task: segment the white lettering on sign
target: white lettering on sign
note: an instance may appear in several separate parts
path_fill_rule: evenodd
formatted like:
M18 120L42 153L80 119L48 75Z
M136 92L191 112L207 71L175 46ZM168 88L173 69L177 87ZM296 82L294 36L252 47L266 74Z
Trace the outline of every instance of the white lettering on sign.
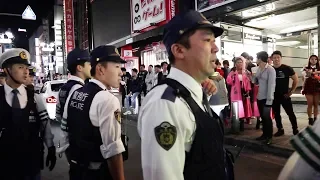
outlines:
M175 0L171 0L171 17L172 19L175 15L175 8L176 10L175 4Z
M71 107L78 109L82 111L84 106L84 103L83 103L86 99L88 97L88 93L86 93L75 91L72 97L70 104Z
M252 34L245 34L245 39L257 40L261 40L261 36Z
M132 15L132 19L133 31L140 30L141 30L150 26L150 23L158 23L163 21L166 20L166 0L131 0Z

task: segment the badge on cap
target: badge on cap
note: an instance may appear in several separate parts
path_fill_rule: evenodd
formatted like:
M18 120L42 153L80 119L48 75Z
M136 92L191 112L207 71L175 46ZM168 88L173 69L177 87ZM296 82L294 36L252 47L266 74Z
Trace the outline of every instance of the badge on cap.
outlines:
M200 15L204 20L208 20L207 19L201 12Z
M21 51L19 55L21 59L23 59L27 60L27 56L25 52L26 51L22 51L22 53Z
M115 53L120 56L120 54L117 48L115 48Z

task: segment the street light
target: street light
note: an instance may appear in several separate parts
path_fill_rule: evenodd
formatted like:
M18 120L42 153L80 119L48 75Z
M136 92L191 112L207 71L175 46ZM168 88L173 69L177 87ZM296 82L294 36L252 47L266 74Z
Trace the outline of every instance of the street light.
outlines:
M51 41L50 46L52 49L55 45L55 43L53 42L52 43Z

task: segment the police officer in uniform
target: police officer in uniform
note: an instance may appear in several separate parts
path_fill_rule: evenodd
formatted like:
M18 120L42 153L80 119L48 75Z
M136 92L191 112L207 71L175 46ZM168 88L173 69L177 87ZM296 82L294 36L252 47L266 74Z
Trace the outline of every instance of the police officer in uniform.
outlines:
M56 109L56 118L58 122L61 122L62 129L65 130L65 125L66 125L64 121L60 121L63 115L65 103L68 96L68 95L73 93L73 91L81 87L85 84L85 80L91 78L90 72L91 68L90 61L90 55L88 51L86 50L82 50L78 48L76 48L70 52L69 53L67 57L67 66L69 71L71 75L67 83L62 86L59 92L59 96Z
M141 146L143 177L148 180L165 180L169 179L180 180L222 180L233 179L233 166L231 161L223 146L224 133L223 130L223 124L219 118L211 109L208 103L208 100L200 84L211 75L214 71L212 64L217 59L216 55L218 48L215 43L215 38L219 36L223 33L223 29L214 26L200 13L192 10L176 16L165 26L164 37L163 41L169 54L169 59L171 66L170 73L160 86L159 85L149 92L145 98L138 117L138 129L141 139Z
M30 91L34 92L34 80L36 69L35 67L31 66L27 69L29 69L29 73L27 77L26 82L24 84Z
M65 108L63 118L67 123L67 130L68 134L71 164L70 165L70 180L99 180L101 179L124 180L123 159L121 153L125 151L124 145L121 140L121 126L120 103L117 97L107 90L111 87L117 88L120 84L122 74L121 69L121 64L125 62L120 56L117 50L114 46L99 46L91 52L91 74L93 78L90 82L73 92L67 99Z
M27 80L30 55L25 49L13 48L3 53L0 58L0 68L3 68L7 76L6 84L0 87L0 171L0 180L23 180L28 179L33 180L40 179L40 171L43 167L43 150L43 140L48 148L48 154L46 160L46 166L50 165L49 169L52 170L54 167L56 162L55 149L53 142L53 134L51 133L51 129L47 112L43 103L39 96L34 96L33 92L31 91L22 84Z
M320 179L320 122L317 120L313 126L309 126L304 129L292 138L290 142L295 151L288 160L281 172L277 180L316 180Z
M6 76L5 71L4 73L3 69L0 69L0 86L3 86L5 84Z

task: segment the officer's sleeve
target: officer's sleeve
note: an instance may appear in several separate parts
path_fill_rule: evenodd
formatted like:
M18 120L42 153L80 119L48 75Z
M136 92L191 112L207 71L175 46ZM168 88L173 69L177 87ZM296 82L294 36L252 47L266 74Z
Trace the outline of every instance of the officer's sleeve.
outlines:
M121 139L121 120L120 103L118 99L113 95L109 94L100 93L98 94L97 94L93 101L93 102L97 102L97 105L96 112L98 115L98 120L101 136L103 144L100 146L101 152L104 158L107 159L111 157L121 153L125 151L125 149ZM102 95L106 96L104 97L106 98L99 97Z
M188 119L178 119L178 113L185 113L183 112L178 112L176 106L172 102L165 100L157 100L153 102L145 104L141 110L138 119L138 129L141 139L142 166L144 179L153 180L184 180L183 172L185 160L185 141L186 133L183 121L188 121Z
M64 108L63 115L61 121L61 126L60 124L61 132L60 130L61 140L60 138L59 143L60 147L58 149L57 147L57 152L61 153L65 151L69 146L68 132L67 127L68 107L69 102L72 95L74 91L83 86L79 85L74 85L71 89L66 100L65 106L62 108Z
M51 127L50 123L49 116L46 109L40 94L35 94L35 100L37 107L38 114L40 118L40 120L43 126L44 136L44 141L47 147L51 147L54 145L53 141L54 135L52 134Z
M295 151L288 160L281 172L277 180L305 179L320 179L320 148L319 150L320 142L320 122L317 120L313 126L309 126L299 132L299 135L293 136L290 142Z
M60 113L61 105L59 100L60 92L59 90L59 94L57 99L56 110L56 120L59 122L61 122L62 117L61 117Z

